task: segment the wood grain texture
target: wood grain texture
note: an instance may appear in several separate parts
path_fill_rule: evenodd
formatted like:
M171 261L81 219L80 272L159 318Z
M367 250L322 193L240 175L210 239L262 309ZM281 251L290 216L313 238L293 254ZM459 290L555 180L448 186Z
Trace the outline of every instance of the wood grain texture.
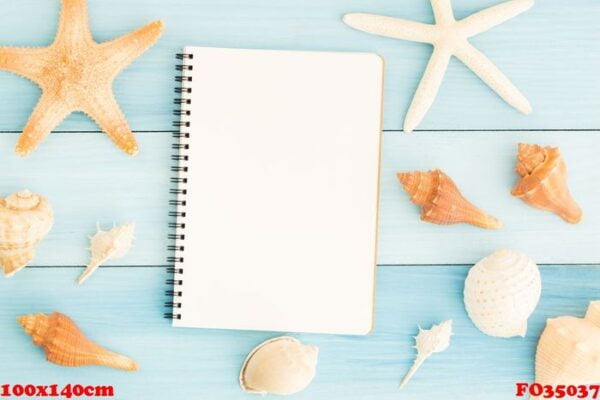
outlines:
M80 272L80 268L26 269L11 280L0 280L1 359L5 365L1 377L2 382L47 384L52 383L113 384L118 399L187 399L191 398L230 399L247 398L238 387L237 378L242 361L251 347L278 333L260 332L241 332L171 328L169 322L162 319L165 270L161 268L109 268L103 267L81 288L72 282ZM378 275L375 333L367 337L324 335L296 335L303 341L320 346L320 360L315 382L297 399L396 399L400 397L414 399L458 399L475 398L485 393L485 398L502 400L513 398L515 382L533 380L532 358L539 333L543 329L546 318L564 314L582 316L589 301L598 297L597 282L600 272L597 268L581 266L569 269L548 267L542 269L543 291L541 303L530 320L528 335L524 338L500 339L485 336L472 325L463 308L462 297L463 284L468 267L426 267L380 268ZM140 372L129 373L96 367L65 369L46 362L42 350L34 347L14 318L19 315L34 312L49 312L59 310L71 316L92 339L112 349L127 354L140 362ZM398 393L397 385L412 361L414 353L412 336L418 332L417 325L424 327L448 318L454 319L454 335L448 350L429 359L404 390Z
M29 159L17 159L12 153L17 138L41 92L27 80L2 72L0 76L0 132L0 151L0 195L26 187L48 196L56 209L56 226L39 248L35 263L9 280L0 277L0 360L3 365L0 383L114 384L118 399L225 399L246 398L236 384L242 359L253 346L276 333L173 329L163 316L165 267L138 267L165 264L171 142L168 132L137 133L142 151L134 160L120 154L105 136L95 132L98 128L82 114L69 117L52 136ZM438 98L420 128L439 132L418 132L410 137L394 131L384 133L379 260L380 264L469 264L498 247L520 248L544 263L598 263L599 175L597 151L600 132L546 130L600 129L600 51L600 25L596 24L600 6L596 0L580 0L573 4L559 0L540 0L530 12L473 39L473 44L488 55L527 96L535 108L528 118L514 111L461 64L453 59ZM378 273L375 333L368 337L298 335L301 339L318 345L322 352L316 382L298 399L463 399L472 398L501 399L514 398L514 382L533 380L532 360L537 339L547 317L566 314L582 315L589 301L599 298L600 269L589 265L543 266L543 294L525 339L494 339L481 334L467 318L461 299L467 266L421 266L381 267ZM373 51L386 58L385 130L398 130L431 52L429 46L376 37L352 30L340 21L344 12L361 11L432 22L432 14L428 0L285 1L261 0L89 0L90 22L96 40L110 40L154 19L163 18L168 26L162 40L122 74L115 83L116 96L136 131L167 131L171 129L175 55L184 45L311 50ZM536 142L561 146L567 159L573 193L585 211L584 222L576 227L564 224L554 216L529 208L508 194L516 178L512 171L517 141ZM14 319L22 313L59 310L72 316L93 340L138 359L142 370L131 374L99 368L66 369L44 362L42 350L34 347ZM508 227L496 233L463 226L440 227L424 224L394 178L396 170L435 168L445 168L471 200L503 219ZM0 4L0 45L45 46L53 39L58 19L59 0L20 0ZM87 236L93 234L97 220L107 225L132 220L139 224L134 251L111 267L103 267L81 288L74 283L82 268L87 258ZM426 326L453 317L456 334L448 351L430 358L403 393L395 389L414 357L412 336L417 333L416 325ZM457 18L499 2L495 0L453 0ZM455 129L489 130L513 129L517 132L448 132Z
M378 258L378 264L472 264L497 248L513 248L527 252L540 264L600 263L600 233L596 228L600 223L600 205L596 200L600 191L600 160L595 155L600 143L600 132L420 132L410 135L399 132L386 132L383 136L382 172ZM41 244L32 266L82 265L88 261L87 237L95 232L96 221L106 226L131 220L138 224L134 250L123 260L115 260L112 264L143 265L163 265L167 257L169 210L170 167L173 163L170 158L172 140L168 132L137 133L141 149L139 156L131 159L118 153L104 134L89 132L53 133L44 145L29 159L24 160L11 153L0 160L4 180L0 184L0 193L7 194L25 187L46 195L55 207L55 227ZM532 208L509 194L517 179L514 169L518 142L536 143L560 146L569 167L569 183L574 196L584 210L584 221L577 225L567 224L555 215ZM505 227L497 231L484 230L467 225L439 226L422 222L419 217L420 209L411 203L394 175L399 171L432 169L436 167L442 168L452 177L468 199L505 222ZM0 148L10 148L16 139L17 134L1 134Z
M162 18L166 24L165 34L159 43L121 74L115 84L116 95L134 130L170 130L171 120L174 54L185 45L252 48L370 51L378 53L386 58L385 129L400 129L404 116L431 52L430 46L372 36L354 30L341 23L343 13L361 11L432 22L432 13L428 0L343 1L330 0L308 3L304 0L290 0L279 3L268 0L247 1L193 0L90 0L89 5L92 32L98 41L109 40L155 19ZM600 38L600 27L597 23L600 5L596 0L580 0L572 4L559 0L543 0L527 13L472 39L473 44L490 57L531 101L535 113L524 117L507 105L457 59L452 61L439 95L420 129L552 128L600 128L600 80L594 79L600 67L600 52L594 51ZM3 4L0 16L0 45L48 45L54 35L58 19L59 1L22 0ZM39 95L39 91L32 83L7 73L0 73L0 129L18 130L23 126ZM455 15L460 18L497 3L497 0L455 0ZM60 129L79 130L96 129L85 116L77 115L63 122Z
M105 134L94 132L79 132L75 133L52 133L39 150L26 159L16 156L12 150L0 160L2 175L0 186L1 193L6 194L26 188L46 196L54 207L55 224L47 238L38 246L36 257L32 265L84 265L89 259L89 237L95 233L97 221L105 228L109 228L115 223L136 222L136 244L127 257L114 261L118 264L141 265L165 264L167 255L167 230L170 194L169 190L171 173L169 169L172 139L169 133L149 133L137 134L140 144L140 154L133 158L119 152ZM0 148L12 149L18 134L0 134Z
M511 248L527 252L539 263L549 264L566 263L600 263L600 233L597 228L600 224L600 212L597 199L600 192L600 160L596 155L600 140L600 132L420 132L410 135L398 132L385 132L382 169L380 235L378 260L380 264L472 264L498 248ZM517 146L519 142L558 146L567 162L570 190L584 211L584 220L578 225L568 224L554 214L533 208L509 194L519 178L514 171L516 162ZM412 204L396 178L396 171L428 170L433 168L441 168L453 179L466 198L504 222L504 227L499 230L485 230L467 225L440 226L422 222L419 217L420 208Z

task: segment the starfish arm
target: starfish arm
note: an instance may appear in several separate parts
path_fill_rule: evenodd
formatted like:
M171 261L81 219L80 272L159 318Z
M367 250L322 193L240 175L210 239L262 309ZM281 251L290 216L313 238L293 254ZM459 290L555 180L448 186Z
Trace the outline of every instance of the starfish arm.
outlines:
M127 121L116 100L111 90L101 90L91 95L82 111L92 118L117 146L128 154L133 155L137 154L138 150L137 142L129 126Z
M420 82L405 119L404 124L404 131L408 133L412 132L420 123L433 103L438 92L449 63L452 54L448 49L442 46L435 46L433 53L429 61L425 72Z
M155 43L161 35L165 24L161 21L155 21L133 32L111 41L103 43L99 46L102 61L112 73L115 75L131 63Z
M47 56L48 52L47 48L30 48L8 47L0 47L0 69L14 73L31 80L35 82L39 82L39 77L44 74L44 70L47 64Z
M71 45L85 43L89 43L93 41L89 26L87 13L86 0L62 0L61 12L59 24L55 40L55 43L63 43Z
M526 98L498 68L482 53L466 41L463 45L456 47L454 55L465 64L489 86L503 99L513 107L525 114L531 113L532 108L529 102Z
M433 43L437 36L435 26L408 20L378 15L361 13L351 13L344 15L343 20L346 24L358 30L373 34L392 38L425 43Z
M530 9L534 4L534 0L511 0L486 9L479 12L459 21L459 26L466 37L470 37L486 31Z
M431 0L431 3L436 23L442 24L442 25L454 22L455 21L451 3L451 0Z
M56 128L72 111L64 102L56 101L55 96L44 93L40 99L22 132L18 140L16 147L16 153L21 156L25 156L32 152L54 128Z

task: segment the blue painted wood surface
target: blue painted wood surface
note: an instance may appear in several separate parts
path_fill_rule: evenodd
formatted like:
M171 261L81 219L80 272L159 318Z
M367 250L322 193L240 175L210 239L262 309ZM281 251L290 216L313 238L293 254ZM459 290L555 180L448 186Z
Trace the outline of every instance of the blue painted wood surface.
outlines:
M513 111L459 62L452 62L439 96L421 129L518 130L491 132L420 132L410 136L388 131L384 136L379 264L434 264L438 266L382 266L378 272L375 333L368 337L300 335L300 339L319 345L321 352L318 374L312 386L296 398L325 399L386 399L399 398L424 399L513 398L514 382L533 380L532 362L537 338L547 317L566 314L583 315L588 301L600 298L600 270L594 265L542 266L543 294L525 339L492 339L475 330L462 306L462 286L468 267L439 264L470 264L498 246L520 247L545 264L598 263L599 173L597 151L600 132L576 131L600 128L600 27L597 23L600 5L596 0L569 1L543 0L525 14L472 40L521 88L534 105L534 114L526 118ZM373 51L386 57L385 130L398 130L430 53L429 46L369 36L344 26L339 19L344 12L365 11L427 21L433 20L427 0L319 1L227 0L89 0L91 26L97 40L108 40L153 19L162 18L168 23L164 38L117 79L114 90L134 129L140 131L141 154L133 160L121 155L87 118L77 114L67 119L51 137L29 159L18 159L11 153L18 134L40 94L32 83L4 72L0 76L0 194L27 187L49 196L56 209L56 227L39 247L35 263L9 280L0 278L0 357L0 383L53 383L114 384L118 399L244 398L236 382L242 359L254 345L276 333L173 329L161 316L163 312L170 155L174 53L189 44L230 47ZM518 141L547 143L563 147L570 169L572 190L586 211L584 224L570 227L555 217L526 207L508 194L513 182L514 149ZM138 359L142 368L135 374L97 368L65 369L45 362L41 350L33 346L14 319L19 314L59 310L72 316L93 339ZM487 232L468 227L436 227L419 223L417 209L409 203L393 177L397 170L437 167L445 168L474 202L505 220L507 227L500 232ZM59 1L23 0L0 3L0 45L47 45L55 33ZM93 234L97 220L106 225L132 220L139 224L135 249L115 266L103 268L81 288L73 284L87 258L87 236ZM453 317L456 332L449 350L429 359L403 393L395 389L414 356L412 336L422 327ZM454 0L456 14L459 18L498 2L494 0Z
M247 353L252 347L277 333L182 329L173 329L167 321L161 319L165 270L161 268L135 268L111 267L100 271L81 288L71 284L80 272L80 268L25 269L10 281L0 280L2 339L0 358L6 366L0 377L5 382L109 384L114 384L118 399L190 399L226 399L251 398L241 393L237 384L239 369ZM582 316L591 296L598 295L596 267L544 267L541 272L544 285L542 299L530 322L526 338L502 339L486 337L472 325L462 305L462 289L468 268L459 266L445 267L380 267L378 274L375 333L367 337L327 335L297 335L301 340L320 346L320 360L316 381L297 399L429 399L433 398L452 399L482 398L475 395L486 393L486 399L511 399L515 382L533 380L533 356L538 336L548 317L565 314ZM122 352L136 359L141 365L140 372L128 373L96 367L65 369L45 362L42 350L35 348L14 319L17 315L34 312L48 312L60 310L75 319L89 336L114 350ZM418 332L417 325L425 327L447 318L453 318L455 334L448 350L430 358L402 393L396 388L402 376L408 369L414 356L412 336Z
M99 41L109 40L155 19L164 19L166 26L165 34L158 44L118 77L115 85L117 97L135 130L171 130L174 54L185 45L254 48L370 51L379 53L386 58L385 129L400 129L404 115L431 53L431 46L368 35L349 28L341 22L342 14L352 11L365 11L429 22L434 21L428 0L382 0L375 2L367 0L322 0L318 1L290 0L279 2L272 0L196 0L90 0L90 21L94 36ZM595 0L579 0L575 3L561 0L542 0L529 11L473 39L472 43L488 55L524 93L535 107L532 116L521 116L500 99L468 69L456 60L452 61L439 96L420 128L424 129L553 128L600 128L600 108L598 70L600 55L596 50L600 35L597 18L600 12L600 4ZM17 2L3 1L0 16L0 45L40 46L50 44L55 32L59 9L59 0L21 0ZM1 72L0 129L18 130L23 126L40 92L31 82ZM464 17L483 8L496 4L498 0L454 0L456 17ZM63 122L61 129L97 129L84 116L78 116Z

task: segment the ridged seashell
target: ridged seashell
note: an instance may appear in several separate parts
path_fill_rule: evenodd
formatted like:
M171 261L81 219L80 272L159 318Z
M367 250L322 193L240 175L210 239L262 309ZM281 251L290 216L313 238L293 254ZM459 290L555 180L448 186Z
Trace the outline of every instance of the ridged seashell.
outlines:
M419 326L419 334L415 338L417 352L417 356L411 368L402 380L399 388L402 389L410 380L416 371L418 370L425 360L435 353L444 352L449 346L450 342L450 338L452 334L452 320L448 320L437 325L433 325L431 329L427 330L421 329Z
M102 366L129 371L133 371L138 369L137 363L131 359L107 350L91 341L84 335L70 318L58 312L54 312L49 315L39 313L18 317L17 320L28 334L32 336L34 344L43 348L48 361L66 367L76 367L94 365Z
M426 172L417 172L398 173L397 176L404 189L410 196L412 202L422 207L421 214L421 219L430 223L446 225L451 224L465 223L488 229L498 229L502 227L502 222L476 207L464 198L450 177L438 169Z
M582 211L572 197L567 184L567 168L558 148L524 144L520 143L518 147L518 157L516 172L521 178L512 191L512 195L522 199L526 203L537 208L555 213L568 222L575 224L580 222L582 218Z
M91 239L91 260L86 268L78 279L78 283L82 284L100 265L109 260L124 257L130 250L133 243L135 227L135 223L128 223L126 224L114 227L108 231L104 231L97 227L97 233Z
M539 269L535 262L527 255L519 252L508 250L499 250L481 260L471 268L465 281L464 296L465 306L469 316L478 329L490 336L503 337L525 336L527 329L527 320L538 304L541 294L541 279Z
M53 210L48 201L43 197L27 190L23 190L0 199L0 263L6 276L10 277L30 263L35 255L35 247L49 232L53 224Z
M600 380L600 324L599 301L591 304L585 319L568 316L563 316L548 320L545 328L539 339L536 353L535 382L544 385L577 385L598 384Z
M242 366L239 379L241 387L245 392L256 394L265 394L288 395L303 391L311 382L315 375L318 358L318 348L310 345L304 345L294 338L283 336L265 341L250 352Z
M591 302L586 313L585 318L588 321L599 327L600 327L600 301L595 301Z

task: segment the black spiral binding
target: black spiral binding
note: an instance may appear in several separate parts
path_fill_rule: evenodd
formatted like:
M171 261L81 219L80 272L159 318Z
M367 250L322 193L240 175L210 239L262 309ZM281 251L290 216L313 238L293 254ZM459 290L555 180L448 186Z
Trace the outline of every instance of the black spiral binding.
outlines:
M174 142L172 146L174 153L171 158L176 164L170 168L174 175L171 179L171 184L175 185L169 192L175 198L169 201L169 206L176 208L168 213L171 220L168 227L175 232L168 234L169 243L168 250L171 255L167 258L169 278L166 282L169 288L165 293L171 299L164 304L170 310L163 315L168 319L181 319L181 314L179 310L182 306L181 301L182 293L181 288L183 281L184 268L182 267L184 259L183 254L185 247L184 243L185 237L185 223L187 202L186 200L188 179L187 174L189 170L187 163L189 159L188 155L189 145L188 140L190 136L189 130L190 126L191 105L192 101L190 97L192 89L189 85L192 80L191 72L193 67L190 62L193 58L193 54L177 54L178 64L175 68L179 73L174 80L180 84L175 88L175 93L179 95L173 102L179 107L172 113L179 118L172 124L179 129L173 133Z

